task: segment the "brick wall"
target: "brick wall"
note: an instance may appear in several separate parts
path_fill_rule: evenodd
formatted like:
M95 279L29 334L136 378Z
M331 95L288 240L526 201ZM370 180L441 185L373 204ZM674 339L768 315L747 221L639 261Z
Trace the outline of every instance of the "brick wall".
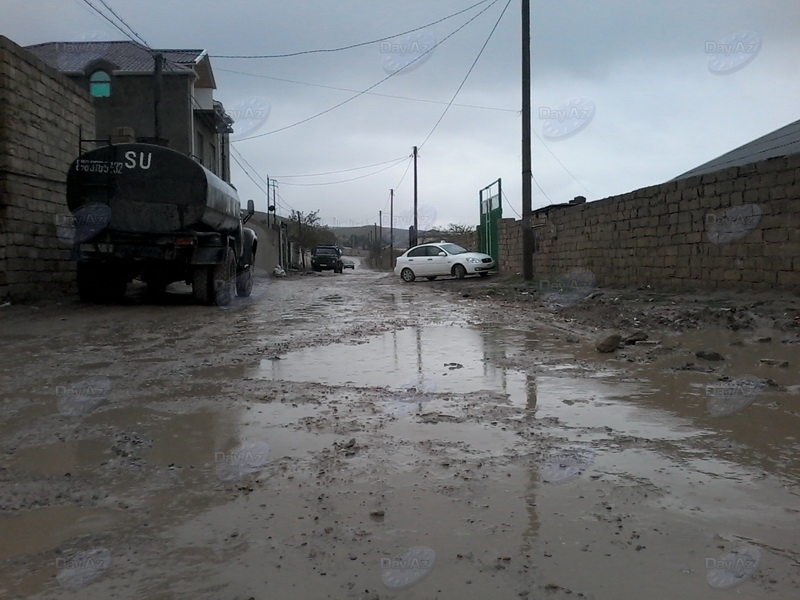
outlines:
M663 287L697 288L796 289L800 286L800 155L783 157L645 188L591 203L539 211L532 217L536 246L534 254L534 279L551 279L575 270L586 269L594 273L598 285L619 286L657 285ZM504 218L500 231L502 269L508 273L521 272L521 222Z
M65 185L67 169L78 153L79 127L83 128L84 137L94 138L94 114L90 97L75 84L6 38L0 35L0 300L25 301L43 297L59 291L69 291L75 283L75 265L69 261L69 248L58 241L56 234L56 215L66 215Z

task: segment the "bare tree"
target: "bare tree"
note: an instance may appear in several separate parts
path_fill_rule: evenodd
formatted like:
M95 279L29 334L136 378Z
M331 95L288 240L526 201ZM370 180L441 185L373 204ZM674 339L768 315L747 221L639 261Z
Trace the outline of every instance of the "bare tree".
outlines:
M292 210L291 218L295 226L295 238L300 247L303 268L306 268L305 257L305 251L320 245L330 244L332 245L336 243L336 235L329 227L320 225L319 210L306 213L299 211Z

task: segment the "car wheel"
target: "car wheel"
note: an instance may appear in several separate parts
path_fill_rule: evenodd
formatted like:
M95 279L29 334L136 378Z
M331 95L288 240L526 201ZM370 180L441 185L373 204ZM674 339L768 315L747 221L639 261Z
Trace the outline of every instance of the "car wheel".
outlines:
M458 264L453 267L453 272L452 270L453 276L454 276L459 279L464 279L466 275L466 270L464 266L459 264Z
M482 277L486 277L490 274L487 272L482 272L478 274Z
M403 281L408 283L414 281L416 277L412 270L409 268L404 268L401 272L401 277Z
M427 276L426 279L430 281L433 281L437 279L437 276Z

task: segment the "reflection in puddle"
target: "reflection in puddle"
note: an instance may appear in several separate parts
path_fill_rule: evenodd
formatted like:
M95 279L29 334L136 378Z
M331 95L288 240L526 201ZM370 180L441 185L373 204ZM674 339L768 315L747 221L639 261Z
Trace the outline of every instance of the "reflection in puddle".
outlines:
M67 473L74 475L91 472L99 464L110 457L108 442L99 440L83 440L21 449L16 450L8 462L8 467L26 470L44 475L50 475L63 476Z
M338 344L301 350L287 354L279 361L262 360L259 374L275 380L316 382L331 385L355 385L367 387L389 387L395 390L420 379L435 381L436 393L449 392L464 393L482 390L503 392L524 398L526 375L522 372L497 368L490 360L499 352L504 353L504 349L488 342L481 332L463 327L430 326L410 328L381 335L357 345Z

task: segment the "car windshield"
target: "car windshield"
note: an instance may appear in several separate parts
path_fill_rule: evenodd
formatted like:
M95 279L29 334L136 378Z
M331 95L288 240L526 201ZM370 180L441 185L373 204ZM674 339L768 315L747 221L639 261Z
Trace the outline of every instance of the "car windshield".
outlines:
M441 244L440 247L445 250L448 254L455 255L469 252L466 249L456 244L449 243L447 244Z
M317 248L316 250L316 254L321 255L319 254L330 255L336 255L338 254L335 248Z

